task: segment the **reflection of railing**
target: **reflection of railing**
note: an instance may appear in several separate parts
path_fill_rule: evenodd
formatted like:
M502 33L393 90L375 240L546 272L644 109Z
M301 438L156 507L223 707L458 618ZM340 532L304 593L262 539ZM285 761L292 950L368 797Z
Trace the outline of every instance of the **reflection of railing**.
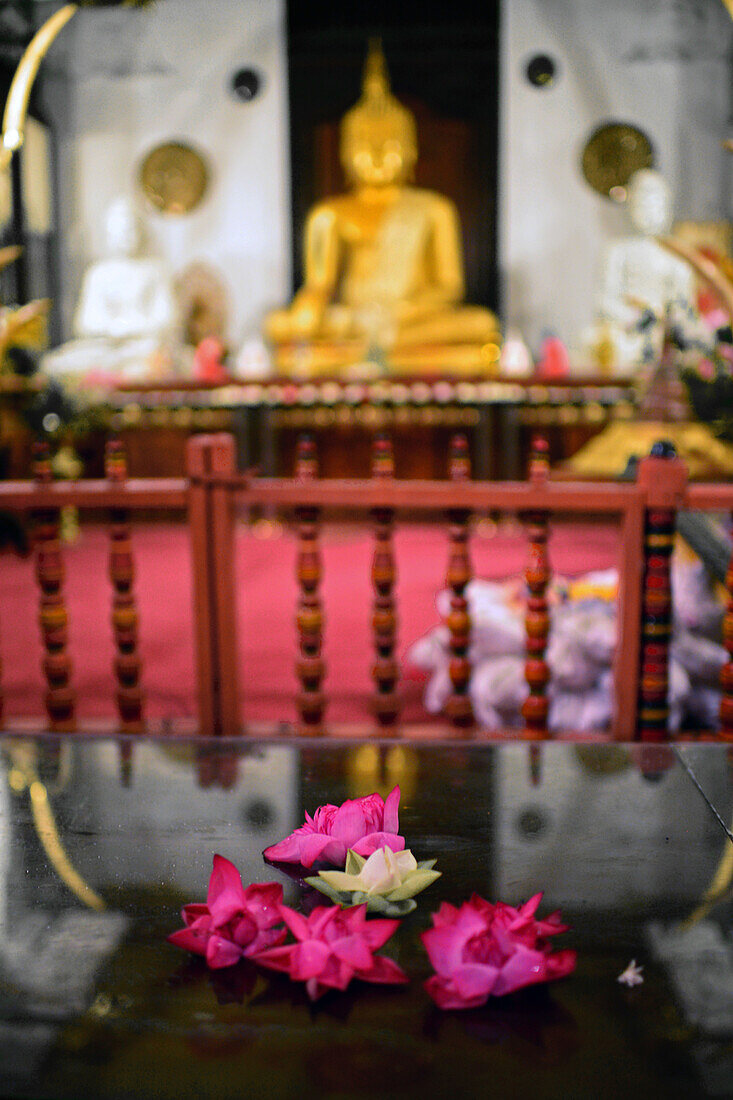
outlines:
M58 510L65 505L111 512L110 570L118 711L122 730L140 731L143 720L129 516L146 508L187 508L192 550L200 730L207 734L234 734L240 731L234 555L236 507L274 508L295 514L299 535L297 620L300 646L296 667L302 688L296 701L302 730L315 733L322 731L327 699L323 691L320 520L325 509L372 518L376 535L373 563L374 716L383 730L395 730L399 715L394 645L397 610L394 586L393 524L399 513L438 514L448 519L447 586L451 591L450 629L452 695L446 711L457 733L473 724L468 693L470 623L464 589L470 580L469 519L473 512L507 512L520 515L529 540L526 676L530 694L524 708L525 738L547 737L546 660L549 623L546 592L551 573L545 545L552 516L616 516L620 526L618 640L614 664L615 704L613 734L617 739L666 740L668 670L671 623L670 559L676 510L733 510L733 485L688 485L685 464L663 451L642 461L635 484L551 482L543 442L536 443L527 482L472 482L465 443L457 436L452 448L449 481L406 481L395 478L389 441L376 443L371 479L318 479L313 444L301 442L295 478L264 478L236 472L234 438L224 434L189 439L187 479L126 480L123 454L118 444L108 445L106 481L50 483L47 452L38 454L35 483L0 482L0 508L32 511L36 520L36 560L47 687L46 705L51 729L74 728L74 700L67 653L67 616L63 595L63 564L58 535ZM722 671L721 736L733 740L733 596L723 628L730 659Z

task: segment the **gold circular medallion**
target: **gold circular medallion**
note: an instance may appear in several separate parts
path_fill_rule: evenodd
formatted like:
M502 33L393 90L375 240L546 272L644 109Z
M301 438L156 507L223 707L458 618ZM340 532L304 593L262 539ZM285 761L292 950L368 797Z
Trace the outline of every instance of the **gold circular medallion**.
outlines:
M587 182L600 194L621 201L626 198L626 185L636 170L653 167L654 151L650 140L644 132L631 125L618 123L608 123L597 128L587 141L582 154L582 171Z
M191 212L201 201L208 186L208 170L205 162L199 153L188 145L176 141L157 146L146 155L141 165L139 175L140 184L147 199L156 210L168 214L179 215Z

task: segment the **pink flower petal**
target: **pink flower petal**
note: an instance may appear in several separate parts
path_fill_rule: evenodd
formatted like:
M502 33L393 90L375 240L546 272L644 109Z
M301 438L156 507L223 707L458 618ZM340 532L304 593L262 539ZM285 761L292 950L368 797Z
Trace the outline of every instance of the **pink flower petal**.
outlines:
M309 940L298 944L294 947L291 958L290 974L293 979L303 981L320 976L324 970L328 961L330 953L328 946L320 941L314 940Z
M267 968L289 973L290 969L292 953L294 949L297 945L286 945L273 947L258 953L256 961Z
M167 938L170 943L182 949L202 956L206 954L206 946L208 935L195 932L190 929L186 928L171 933Z
M330 948L334 955L341 961L346 963L355 970L364 969L369 969L372 963L372 954L363 936L357 934L344 937L331 943Z
M545 957L542 952L528 949L518 944L515 952L503 966L494 986L494 995L500 996L514 991L525 986L545 981L546 977Z
M204 903L192 903L183 907L181 914L185 924L190 925L196 920L203 916L209 916L208 906Z
M489 927L487 920L486 914L469 903L461 907L456 916L455 927L457 931L461 935L467 940L472 937L486 932Z
M311 934L308 922L303 916L285 905L279 907L281 917L296 938L301 941L311 938Z
M496 967L477 965L462 965L453 973L453 981L456 994L466 1002L477 1003L477 998L482 1003L486 1000L493 990L499 972Z
M333 935L339 934L328 927L333 925L336 919L340 919L342 915L339 907L335 906L319 906L313 909L308 919L308 926L310 931L310 935L314 938L322 937L327 934L327 931L333 931Z
M448 902L443 901L437 912L432 914L433 927L438 927L445 924L454 924L458 914L458 909Z
M347 848L352 846L368 832L367 823L364 813L357 800L348 800L343 803L334 816L330 831L331 835L337 839L343 841Z
M354 975L354 969L347 963L331 955L327 964L319 978L320 982L332 988L343 990L347 988Z
M427 930L421 934L421 939L434 970L440 975L447 977L451 976L455 969L462 964L464 944L463 938L456 934L454 926L441 925Z
M307 818L312 824L315 831L329 833L333 818L338 809L337 805L325 804L317 809L312 818Z
M300 862L305 867L310 867L318 860L342 866L345 862L347 847L343 841L336 840L326 834L316 833L303 838L300 845Z
M288 836L288 837L264 850L263 854L265 858L274 862L295 863L301 863L301 858L300 854L302 835L299 830Z
M231 923L234 925L231 937L232 941L242 948L250 944L256 936L258 930L255 921L248 914L244 914Z
M221 925L227 922L237 913L241 911L244 905L244 890L239 872L232 862L215 853L213 860L213 868L209 882L207 898L207 904L213 920L216 925Z
M544 892L538 892L530 898L527 902L522 905L518 911L519 915L523 917L533 917L542 899Z
M378 918L365 921L362 933L371 950L375 950L383 946L399 927L399 919Z
M442 1009L461 1009L477 1007L484 1003L484 999L478 996L471 1001L467 1001L458 994L451 980L433 974L424 984L424 987L436 1004Z
M207 965L213 969L218 969L233 965L239 961L242 956L242 950L230 940L212 932L209 938L206 948L206 957Z
M199 936L208 936L212 928L212 921L210 915L207 913L189 923L188 928L189 931Z
M399 805L401 794L399 785L396 785L387 797L384 804L383 819L382 827L384 832L396 834L399 832ZM401 849L392 849L395 850L403 850Z
M357 977L370 982L385 984L403 984L409 982L409 978L399 966L392 960L384 956L373 956L371 965L365 973L357 973Z
M281 884L272 883L254 884L247 887L244 892L245 905L248 915L254 919L259 927L269 927L281 921L279 906L283 899L283 893Z
M382 832L373 832L354 843L348 846L361 856L367 857L380 848L386 847L395 852L403 851L405 847L405 839L397 834Z
M577 962L577 952L572 949L563 949L546 955L545 962L546 976L547 980L552 980L559 979L568 975L574 970Z
M569 930L571 926L562 922L559 909L542 920L536 922L537 933L541 936L549 936L563 933Z
M284 928L273 928L259 931L250 944L245 947L243 953L248 957L254 957L258 956L260 952L283 943L287 936L287 930Z

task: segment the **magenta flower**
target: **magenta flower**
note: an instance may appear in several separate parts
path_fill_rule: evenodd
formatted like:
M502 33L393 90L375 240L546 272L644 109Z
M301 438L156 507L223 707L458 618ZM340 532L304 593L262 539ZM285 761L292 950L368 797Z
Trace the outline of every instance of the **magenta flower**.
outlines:
M396 785L385 801L378 793L345 802L339 807L329 804L319 807L312 817L306 812L306 822L283 840L267 848L263 853L266 859L277 862L297 863L310 868L317 860L343 868L347 853L351 849L366 858L379 848L387 847L394 851L403 851L406 841L398 833L399 824L398 815L400 788Z
M254 958L263 950L282 943L287 934L279 908L283 898L282 886L275 883L254 884L244 888L237 868L228 860L218 854L213 856L213 867L209 882L206 904L187 904L181 912L186 927L168 936L169 942L193 953L205 956L208 966L215 969L233 965L243 957Z
M287 973L292 980L305 982L308 996L314 1001L330 988L344 990L354 977L369 982L387 984L405 983L409 980L400 967L388 958L373 953L390 938L400 923L394 919L366 919L366 905L343 909L338 906L314 908L308 918L281 904L279 912L296 939L296 943L273 947L260 953L257 958L258 964Z
M540 921L533 919L543 894L539 892L518 909L502 903L491 904L475 894L458 909L448 903L443 903L437 913L433 914L433 927L422 934L422 940L436 973L427 980L424 987L439 1007L445 1009L471 1008L484 1004L489 996L502 996L522 987L563 977L575 969L576 952L568 949L552 953L547 938L567 930L568 926L561 924L559 911Z

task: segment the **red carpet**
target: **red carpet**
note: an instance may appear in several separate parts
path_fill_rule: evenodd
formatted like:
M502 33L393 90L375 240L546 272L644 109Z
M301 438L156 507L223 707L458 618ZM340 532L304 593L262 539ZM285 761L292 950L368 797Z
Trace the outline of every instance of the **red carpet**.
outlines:
M240 660L244 715L248 720L289 721L294 718L296 632L294 628L296 539L289 533L272 541L255 538L243 528L238 537ZM191 598L191 563L186 529L176 525L137 526L134 536L146 713L152 718L191 716L196 711ZM371 539L365 529L330 528L324 539L324 599L325 603L328 718L335 723L365 719L370 692ZM66 600L70 613L70 642L79 718L111 717L114 713L106 532L86 527L77 543L66 549ZM31 562L6 553L0 559L0 643L7 718L43 714L43 686L35 584ZM438 621L433 599L443 584L447 558L447 532L439 527L407 526L397 534L399 619L399 654ZM593 525L556 526L549 546L554 571L569 574L614 565L617 535L613 528ZM473 538L471 546L475 575L489 578L520 575L525 565L526 546L521 533ZM424 717L420 701L422 683L404 683L405 720Z

